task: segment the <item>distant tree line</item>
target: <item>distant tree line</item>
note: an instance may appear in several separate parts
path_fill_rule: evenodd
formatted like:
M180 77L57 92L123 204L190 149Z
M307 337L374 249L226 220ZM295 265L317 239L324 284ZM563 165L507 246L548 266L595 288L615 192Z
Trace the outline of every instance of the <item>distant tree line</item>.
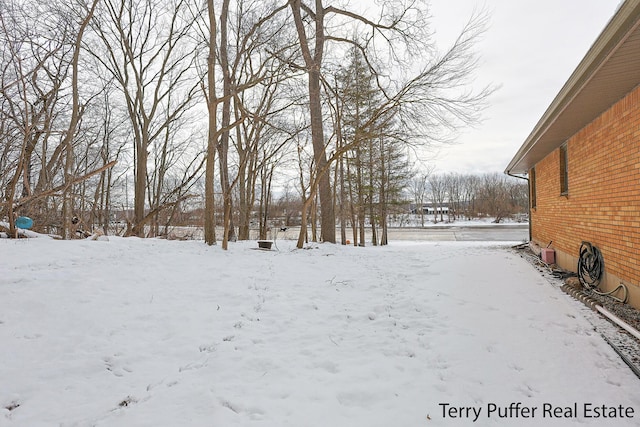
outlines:
M504 219L516 215L522 216L528 212L528 185L526 181L495 172L480 174L465 174L449 173L443 174L423 173L412 178L409 184L409 191L412 198L414 208L412 211L420 217L421 225L425 226L425 221L438 222L485 217L492 217L493 221L499 223ZM430 205L432 211L431 215L424 209L419 208Z
M359 180L357 167L354 173L357 178L343 182L345 189L338 185L338 192L344 191L344 198L337 197L338 226L342 233L342 243L348 241L359 246L385 244L387 227L424 227L428 224L488 218L497 224L507 219L521 221L528 219L528 185L526 181L495 172L482 174L428 173L413 170L404 159L388 169L387 175L375 170L371 165L386 162L379 158L366 166ZM268 212L269 226L276 227L300 226L301 221L302 203L291 187L287 186L276 194ZM362 184L362 197L356 191L349 191L351 185L357 190L360 180L370 184ZM310 225L312 232L321 226L315 217ZM369 240L365 240L365 231L369 232ZM256 227L259 221L255 218L253 222Z

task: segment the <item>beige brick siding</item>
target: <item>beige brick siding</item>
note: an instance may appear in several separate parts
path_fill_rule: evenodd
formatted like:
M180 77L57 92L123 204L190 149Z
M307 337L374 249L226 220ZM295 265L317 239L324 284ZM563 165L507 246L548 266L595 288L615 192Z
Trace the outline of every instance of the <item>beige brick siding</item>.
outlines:
M640 308L640 213L640 85L625 97L567 141L568 165L568 195L560 195L560 169L559 150L555 150L535 166L537 207L532 210L532 239L544 247L552 240L552 247L562 253L559 258L570 264L577 258L581 241L589 241L601 249L610 284L621 281L633 288L633 305ZM575 271L576 265L562 265Z

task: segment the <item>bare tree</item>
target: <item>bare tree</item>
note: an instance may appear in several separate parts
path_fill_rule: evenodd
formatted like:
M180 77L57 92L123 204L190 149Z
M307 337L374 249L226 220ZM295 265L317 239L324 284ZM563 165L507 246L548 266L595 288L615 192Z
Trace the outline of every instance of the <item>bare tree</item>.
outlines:
M320 197L322 229L322 237L324 241L335 242L335 218L328 164L337 158L333 155L328 158L323 126L322 95L320 82L322 78L323 61L327 42L348 44L363 52L367 64L375 78L382 96L372 120L362 124L361 131L365 130L391 109L396 109L397 124L405 130L404 142L447 140L447 135L462 125L477 121L480 108L493 89L485 87L477 91L459 90L466 85L476 65L476 60L471 49L478 36L483 32L486 21L484 14L472 17L452 46L441 55L437 54L433 46L429 45L425 21L425 11L416 3L389 2L383 5L380 18L376 21L354 12L333 6L324 7L322 0L316 0L312 6L298 0L290 0L289 4L292 11L308 80L309 105L314 153L318 177L312 181L311 193L318 192ZM399 52L418 53L423 57L425 51L433 55L426 55L427 63L416 75L405 80L390 82L380 70L378 64L394 61L402 65ZM344 28L354 28L348 24L357 25L362 35L359 43L339 32ZM355 148L354 144L346 144L334 150L334 154ZM384 46L387 50L386 61L376 60ZM326 24L332 18L346 25L333 25L329 30Z
M206 98L208 113L208 130L206 156L205 181L204 241L208 245L213 245L216 243L215 225L215 209L214 186L215 159L217 136L217 108L219 101L216 95L216 48L217 44L216 40L217 28L214 5L214 0L207 0L207 12L209 28L207 68L207 81Z
M227 249L228 240L236 241L236 237L232 219L232 197L228 162L229 140L231 117L232 70L230 69L229 52L229 33L228 29L229 9L230 0L222 0L219 30L220 34L219 57L223 80L223 89L222 112L221 124L222 128L218 145L218 156L220 168L220 178L223 197L224 221L223 249Z
M527 213L529 204L529 189L527 183L522 181L521 179L516 179L512 180L507 180L506 187L507 185L507 191L511 208L511 213L522 214Z
M434 222L438 223L438 214L440 214L440 222L444 221L443 214L445 207L445 202L447 199L446 185L446 181L444 176L439 174L432 174L428 180L429 184L430 198L431 199L434 211Z
M335 218L333 200L330 179L328 172L326 154L322 112L320 75L324 53L326 36L325 31L325 16L327 12L322 4L322 0L315 0L315 11L303 4L301 0L292 0L288 2L291 8L308 77L309 109L311 123L312 141L316 166L320 174L318 181L322 217L321 232L322 240L332 243L336 243L335 228ZM314 21L312 37L308 34L303 13Z
M347 176L345 175L346 169L345 165L347 160L345 154L338 159L334 172L334 190L335 194L334 199L334 205L337 205L339 209L338 214L338 218L340 225L341 245L347 245L347 239L346 230L348 221L347 212L347 205L350 201L347 197ZM340 94L339 84L334 74L333 86L325 79L327 92L331 94L328 98L333 121L337 148L340 149L346 142L343 130L343 126L345 103ZM354 227L353 220L352 227Z
M61 109L60 95L69 63L64 47L68 40L66 28L54 28L44 25L41 30L47 37L42 37L30 30L29 21L39 22L39 18L30 4L3 1L1 5L0 24L3 52L0 109L2 127L3 159L4 169L1 176L9 178L4 181L4 201L0 213L8 218L11 237L15 235L15 215L20 203L15 200L20 193L23 198L33 196L33 156L39 146L47 154L46 143L52 134L54 113ZM58 145L58 153L64 152L63 146ZM22 183L22 192L17 188ZM43 162L47 161L48 156L44 156Z
M164 139L168 131L176 131L172 127L196 103L200 82L194 71L195 57L192 52L195 47L191 37L191 31L195 21L189 14L187 0L177 0L172 3L155 0L103 0L103 11L94 21L94 27L99 35L102 46L92 45L92 52L97 61L107 70L118 85L123 97L132 134L135 160L134 175L134 216L130 234L144 236L144 226L153 218L146 215L146 205L148 186L148 164L150 149L156 141ZM150 206L155 210L162 207Z
M64 170L65 182L68 184L63 193L63 203L64 235L66 239L71 238L73 234L72 226L73 212L73 204L69 192L73 178L71 172L74 162L73 141L82 114L80 102L80 97L78 84L79 78L79 59L83 35L93 16L94 12L99 0L94 0L86 15L80 24L73 47L73 56L71 64L72 72L71 90L72 94L72 109L69 124L61 144L65 147L66 154Z
M279 33L277 24L270 29L266 29L287 6L283 5L279 7L267 3L261 10L264 14L245 12L246 2L240 1L232 5L229 0L223 0L218 23L214 2L207 1L208 18L208 36L209 54L207 70L207 98L209 117L209 141L207 153L207 163L205 215L205 239L208 244L213 244L216 235L210 230L214 227L213 220L213 185L210 181L215 173L212 163L216 155L209 150L217 150L220 170L219 172L223 203L223 219L224 231L222 245L223 249L227 249L228 241L236 239L235 229L233 225L233 196L235 187L240 181L243 188L241 194L241 201L246 201L246 165L254 165L257 149L256 140L248 141L243 140L248 134L238 127L250 119L256 122L265 121L263 105L258 105L256 111L252 111L250 106L245 105L246 99L243 94L265 81L273 83L279 80L271 78L281 72L278 67L271 66L281 53L277 44L272 43L274 34ZM231 170L229 149L232 141L232 133L235 129L235 146L239 159L235 174ZM222 92L219 96L216 91L216 71L220 71L222 78ZM259 140L264 124L254 127L261 130L251 135ZM268 100L272 95L268 89L263 100ZM253 6L262 4L256 1ZM220 105L222 112L217 112Z
M449 201L448 218L449 221L455 221L460 215L462 204L462 177L456 173L449 173L445 175L446 189Z
M479 194L479 200L484 214L495 217L494 222L499 223L508 212L508 199L506 190L505 179L502 174L494 173L482 175L482 182Z
M261 190L260 199L261 207L260 212L266 214L269 204L271 183L276 166L282 161L284 148L291 142L291 135L285 131L277 121L279 116L283 110L278 104L278 95L283 95L277 82L269 78L269 84L260 85L262 90L253 90L251 95L244 92L241 96L243 105L250 109L255 120L245 120L237 129L235 141L235 146L238 157L239 217L239 240L245 240L249 238L249 227L251 212L256 199L256 189L260 183ZM266 238L262 226L261 227L260 238ZM256 105L252 105L250 97L256 97Z
M314 186L314 180L318 180L318 174L316 169L314 156L310 155L305 151L304 134L300 133L297 138L297 147L298 183L299 187L298 190L300 194L302 203L301 214L301 228L298 238L297 247L302 248L305 242L309 242L308 235L308 219L311 213L312 205L317 195L316 192L317 186ZM315 241L315 232L313 240ZM313 221L311 221L314 227Z
M476 175L469 174L463 176L461 184L462 186L462 202L464 206L465 216L469 219L476 214L476 209L475 205L479 186L479 177Z
M112 161L120 159L125 148L128 144L127 138L122 135L118 134L118 119L114 117L115 113L110 101L112 93L106 85L103 94L99 114L95 114L97 123L95 127L100 130L99 137L99 163L103 166ZM115 211L113 204L115 198L114 189L119 183L121 175L126 173L127 168L125 164L120 175L112 168L102 171L96 184L91 213L88 223L97 224L106 234L110 234L111 219Z
M223 76L222 130L219 143L220 173L224 204L224 216L225 234L222 247L226 249L226 240L236 240L235 230L233 226L232 191L240 181L244 187L243 201L247 202L245 182L248 163L254 161L258 146L264 143L262 139L268 134L272 136L279 132L272 132L274 110L278 111L287 105L276 101L280 83L286 76L289 68L282 59L290 56L291 43L287 42L285 20L280 17L287 8L287 4L279 6L257 2L238 1L234 9L230 10L228 0L224 0L220 17L220 64ZM259 168L266 167L267 172L274 167L274 156L286 144L279 140L274 144L264 144L269 149L259 150L266 155L259 163L252 163ZM238 156L238 164L235 173L231 172L229 162L229 144L233 127L235 130L235 146ZM233 23L231 32L229 28L229 22Z
M421 227L425 227L424 217L425 219L424 204L425 204L428 192L428 180L433 171L436 166L429 166L422 172L415 175L409 182L409 186L415 207L416 213L420 213Z
M16 145L17 140L10 141L9 147L19 148L14 170L3 205L9 219L11 235L14 231L14 212L19 209L37 217L41 231L49 223L67 238L73 237L71 220L75 206L73 192L87 188L85 181L99 172L89 170L95 167L103 171L113 166L113 162L104 163L101 167L90 162L88 140L84 141L84 162L77 162L75 150L89 132L81 128L83 114L91 104L93 96L89 93L82 96L80 92L80 57L85 31L99 1L95 0L89 4L80 1L69 7L64 4L54 4L38 9L31 3L13 3L7 7L0 20L3 38L7 41L8 64L3 67L1 95L2 115L0 122L13 128L6 135L21 136L21 142ZM62 216L50 220L50 215L59 211L60 202L61 195ZM22 186L21 198L16 199L16 189L21 177ZM29 29L36 28L36 33Z

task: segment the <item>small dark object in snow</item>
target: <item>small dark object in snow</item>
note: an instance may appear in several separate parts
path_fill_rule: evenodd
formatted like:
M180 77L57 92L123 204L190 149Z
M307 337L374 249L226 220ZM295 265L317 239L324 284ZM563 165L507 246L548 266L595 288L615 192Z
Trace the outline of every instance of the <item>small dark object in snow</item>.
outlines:
M16 402L13 402L4 408L8 410L8 411L12 411L16 409L21 406L20 404Z
M274 241L266 240L258 240L258 247L261 249L271 249L273 242Z
M121 402L120 402L118 406L121 407L126 407L130 405L131 403L135 403L136 401L133 397L129 396L128 397Z
M281 226L280 231L285 232L288 230L288 227L282 227Z

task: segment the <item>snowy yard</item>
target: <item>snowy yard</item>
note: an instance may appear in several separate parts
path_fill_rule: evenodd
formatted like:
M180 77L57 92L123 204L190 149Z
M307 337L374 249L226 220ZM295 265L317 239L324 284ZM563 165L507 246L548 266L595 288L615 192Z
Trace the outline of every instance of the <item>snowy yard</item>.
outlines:
M640 422L640 382L583 316L584 307L553 286L505 243L441 242L395 242L384 248L356 248L325 244L294 251L292 241L277 241L278 250L254 251L255 242L232 244L228 252L196 242L112 238L108 241L56 241L45 239L0 240L0 426L347 426L637 426Z

